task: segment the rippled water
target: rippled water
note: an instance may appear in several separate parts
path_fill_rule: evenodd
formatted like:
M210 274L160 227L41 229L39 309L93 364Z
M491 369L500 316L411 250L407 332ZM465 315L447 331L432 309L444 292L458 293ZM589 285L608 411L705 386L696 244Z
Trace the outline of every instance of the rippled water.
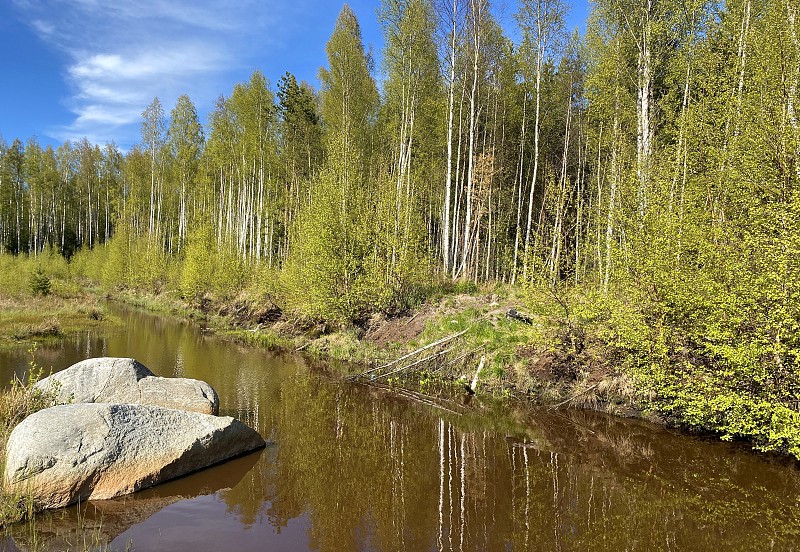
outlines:
M189 551L302 550L338 551L533 550L645 550L800 550L800 471L795 463L754 454L741 447L683 435L644 423L579 411L500 411L475 402L466 407L456 404L444 409L397 397L378 389L336 380L294 356L276 355L222 341L191 325L129 309L119 309L126 325L104 335L88 334L58 347L39 349L37 363L57 371L90 356L132 356L160 375L190 377L209 381L220 394L222 414L235 416L257 428L271 444L264 451L118 500L99 501L39 516L33 524L13 527L0 547L10 550L112 549ZM24 374L29 358L24 351L0 355L0 379Z

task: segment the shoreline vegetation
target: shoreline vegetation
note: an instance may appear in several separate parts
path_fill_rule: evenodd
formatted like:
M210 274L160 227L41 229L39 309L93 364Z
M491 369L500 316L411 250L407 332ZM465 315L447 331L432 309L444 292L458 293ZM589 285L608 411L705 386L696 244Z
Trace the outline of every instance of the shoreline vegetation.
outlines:
M245 285L193 299L186 298L178 286L163 280L158 295L133 286L110 285L104 279L110 245L78 253L69 263L53 252L34 257L0 255L6 274L30 275L8 279L0 290L0 301L11 307L3 316L19 320L31 305L42 306L46 300L51 310L33 309L41 319L27 324L32 328L48 320L57 305L73 332L115 322L102 301L106 299L189 320L223 337L258 347L303 354L325 361L340 361L335 372L347 378L389 363L454 334L461 334L444 349L431 349L431 354L417 356L404 363L413 368L383 379L380 383L425 394L445 385L470 390L498 398L554 407L565 406L592 409L623 416L640 417L665 425L746 442L758 450L775 452L798 458L797 451L788 446L798 438L790 416L775 441L775 417L749 418L750 432L733 432L706 421L700 423L680 411L665 408L663 382L653 380L653 366L642 365L656 343L655 330L643 321L642 303L629 295L610 304L610 295L588 289L568 288L563 291L500 284L444 281L419 291L415 304L391 313L379 310L348 321L313 318L280 308L280 299L264 288L264 280L257 276ZM12 324L0 325L0 343L23 344L41 339L37 332L9 334ZM36 280L45 276L54 292L43 298L36 290ZM700 411L716 407L701 395L691 404ZM688 382L677 390L686 393L699 382ZM763 404L759 407L779 412L780 404ZM722 396L723 387L709 390Z
M28 348L35 344L47 344L84 331L99 328L117 323L97 295L87 292L69 278L69 266L65 259L59 255L50 252L34 257L14 258L0 254L0 350L11 348Z
M377 312L357 323L326 322L287 314L256 286L243 289L223 299L209 294L197 301L187 301L177 289L156 295L136 288L109 288L77 271L82 266L47 254L39 258L0 256L0 261L19 275L28 271L30 278L14 278L15 287L0 288L0 302L9 308L4 315L13 319L16 312L36 312L43 320L55 312L73 322L62 331L45 339L62 340L67 334L117 323L107 307L108 300L192 322L221 337L257 347L311 356L331 366L335 377L352 377L383 364L391 363L430 344L453 336L448 354L416 368L376 383L386 390L417 400L435 399L442 394L452 396L453 389L462 394L467 385L496 404L583 408L626 417L636 417L667 426L731 439L714 427L692 426L655 408L655 398L635 368L636 350L619 345L631 336L623 332L640 332L644 327L630 322L636 318L635 302L624 301L613 311L620 319L601 318L595 296L585 291L570 290L569 294L504 285L477 286L473 283L443 283L415 305L393 315ZM46 404L46 398L29 392L38 377L34 360L27 383L16 380L10 388L0 392L0 418L3 444L17 423ZM36 513L36 506L24 496L1 495L0 524L16 523ZM0 326L0 343L10 343L17 348L42 341L35 333L8 335L9 324ZM43 276L50 280L51 289L65 296L37 295L35 282ZM798 458L792 451L761 447L753 440L735 436L755 449ZM621 325L623 311L627 313L629 326Z
M51 295L78 311L88 288L150 308L174 310L241 341L331 358L385 364L443 338L468 330L414 368L415 386L452 378L460 385L552 404L562 403L634 414L800 459L800 124L794 108L800 101L800 40L795 7L784 2L671 4L597 0L583 35L569 33L564 23L565 3L521 0L513 4L516 43L497 20L489 0L382 2L378 15L386 39L379 69L363 43L357 15L345 4L330 34L319 90L287 73L273 87L259 70L218 99L204 125L188 95L179 96L169 114L157 97L142 112L141 141L126 152L82 141L43 148L36 140L0 142L0 294L8 298L41 297L39 316L53 309ZM26 339L71 331L71 321L30 320L21 314L0 329ZM391 385L413 374L408 368L376 373ZM19 299L8 299L9 311L24 309Z

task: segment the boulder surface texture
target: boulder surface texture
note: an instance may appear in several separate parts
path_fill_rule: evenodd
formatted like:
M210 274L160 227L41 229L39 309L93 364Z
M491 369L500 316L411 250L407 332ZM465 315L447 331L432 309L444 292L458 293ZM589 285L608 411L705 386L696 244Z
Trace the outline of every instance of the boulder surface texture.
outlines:
M146 405L97 403L60 405L40 411L28 417L13 430L7 443L4 479L7 490L31 493L37 503L46 508L60 508L80 501L111 498L137 491L205 468L265 446L265 442L257 432L236 419Z
M144 365L132 358L122 358L102 357L84 360L62 371L36 382L36 388L46 391L52 390L56 392L56 402L61 403L125 403L151 405L217 415L219 410L219 397L211 386L205 382L193 379L157 377Z

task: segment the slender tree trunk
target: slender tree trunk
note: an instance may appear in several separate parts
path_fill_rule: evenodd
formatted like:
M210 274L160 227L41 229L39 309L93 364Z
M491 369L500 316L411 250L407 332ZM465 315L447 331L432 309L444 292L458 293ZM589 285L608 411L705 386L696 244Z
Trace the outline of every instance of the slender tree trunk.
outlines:
M543 65L543 59L544 55L542 37L543 24L542 23L541 2L537 2L537 42L536 65L535 88L535 112L534 135L533 171L531 179L531 183L528 201L528 207L525 240L523 250L523 279L527 280L528 276L529 260L531 254L530 249L532 218L535 187L538 175L540 131L541 87L541 76Z
M464 99L466 95L466 87L462 86L462 95L459 107L459 116L458 143L455 178L457 185L458 192L455 201L452 237L452 254L453 258L452 269L452 278L456 278L458 270L457 254L456 250L459 243L460 213L461 200L464 189L464 184L462 174L462 166L461 162L463 147L462 141L463 133L463 111Z
M610 280L611 272L611 257L614 226L614 212L616 200L616 189L619 175L618 164L618 155L619 123L618 105L619 101L617 97L614 110L613 133L610 186L607 215L605 245L605 271L603 283L604 291L607 292Z
M792 68L792 72L789 80L790 84L787 94L787 114L792 131L792 135L794 143L795 169L795 178L800 182L800 126L796 111L796 107L800 76L800 72L796 66ZM792 5L791 1L787 0L786 3L790 34L794 50L795 60L800 60L800 38L797 31L797 11Z
M522 196L525 178L524 177L524 162L526 129L526 121L527 93L525 93L523 99L523 112L520 141L520 152L517 167L517 175L515 181L517 185L516 204L516 219L514 245L511 282L513 286L516 282L518 267L518 257L521 232Z
M477 112L478 67L480 58L481 36L480 23L482 19L483 0L471 0L473 22L472 35L474 51L472 69L473 76L470 97L470 106L469 145L467 165L467 190L465 200L465 218L463 236L463 249L460 272L467 278L470 242L470 233L472 221L472 201L474 170L475 140Z
M638 79L637 96L637 176L638 183L637 198L637 204L640 221L644 218L648 201L648 184L652 151L652 134L653 136L651 103L652 97L652 67L651 34L652 0L646 0L645 11L642 17L642 30L638 42L637 75Z
M443 236L442 240L443 250L444 269L445 273L449 273L451 256L450 247L450 220L453 150L452 146L453 134L454 101L456 50L457 26L457 18L458 0L453 0L452 27L450 45L450 72L448 102L447 160L443 230Z
M554 227L550 258L551 278L551 284L554 288L559 277L560 267L560 258L563 236L562 237L566 197L567 177L568 160L571 129L572 108L570 95L568 101L564 137L561 172L559 186L558 199L556 207L556 217Z

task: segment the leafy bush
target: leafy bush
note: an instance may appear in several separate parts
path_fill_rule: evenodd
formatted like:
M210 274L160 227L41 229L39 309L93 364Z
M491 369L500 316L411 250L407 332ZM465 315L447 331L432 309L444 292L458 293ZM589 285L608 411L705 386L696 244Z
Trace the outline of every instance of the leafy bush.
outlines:
M104 269L109 256L109 247L105 245L97 246L92 249L85 247L80 250L73 255L70 261L69 266L71 276L77 279L88 280L97 284L102 282L104 275Z
M198 301L208 294L213 294L222 299L228 299L239 293L245 286L247 270L236 250L230 244L218 244L212 227L207 224L199 224L190 231L185 249L185 255L178 271L178 287L185 298Z

